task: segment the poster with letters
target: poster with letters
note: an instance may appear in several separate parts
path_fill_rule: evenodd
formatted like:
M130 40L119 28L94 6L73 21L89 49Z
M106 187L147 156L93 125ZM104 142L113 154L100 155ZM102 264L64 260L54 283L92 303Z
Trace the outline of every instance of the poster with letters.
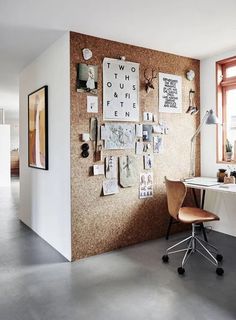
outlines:
M181 113L182 111L182 78L179 76L173 75L171 74L159 73L159 112L172 113Z
M104 120L131 121L139 121L139 64L116 59L104 58L103 63L103 116Z

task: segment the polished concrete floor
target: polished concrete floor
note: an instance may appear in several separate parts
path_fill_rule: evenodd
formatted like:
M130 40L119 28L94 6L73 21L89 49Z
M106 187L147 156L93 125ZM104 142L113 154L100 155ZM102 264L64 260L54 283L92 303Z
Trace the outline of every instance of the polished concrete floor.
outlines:
M14 180L11 190L0 188L0 320L127 320L180 320L204 319L211 320L223 320L236 319L236 238L213 232L209 234L209 239L221 248L225 258L224 262L225 274L222 278L215 274L215 268L198 257L192 257L190 262L186 268L186 273L183 278L177 274L176 269L179 265L180 256L172 257L170 262L167 266L160 261L166 246L183 237L183 234L178 234L167 242L163 239L147 242L105 254L82 260L78 262L69 263L52 248L29 229L17 220L16 215L18 208L18 182Z

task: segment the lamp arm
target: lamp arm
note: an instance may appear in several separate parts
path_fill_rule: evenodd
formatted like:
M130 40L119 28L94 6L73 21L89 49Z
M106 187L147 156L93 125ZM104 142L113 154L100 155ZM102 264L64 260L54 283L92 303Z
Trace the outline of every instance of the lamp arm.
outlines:
M202 127L203 127L204 124L206 119L207 119L208 115L209 115L209 111L206 111L205 115L204 116L201 121L201 122L193 136L192 135L191 142L195 141L194 140L200 132Z
M200 124L191 139L190 159L190 174L189 172L190 177L196 176L195 175L195 160L194 153L195 155L194 148L194 141L200 132L209 114L209 111L206 111L206 112L200 123Z

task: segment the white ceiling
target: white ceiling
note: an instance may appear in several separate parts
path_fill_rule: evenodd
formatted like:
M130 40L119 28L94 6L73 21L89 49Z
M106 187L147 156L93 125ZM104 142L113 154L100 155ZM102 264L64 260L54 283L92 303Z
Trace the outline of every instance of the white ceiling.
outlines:
M158 0L121 0L117 1L107 0L24 0L0 0L0 106L4 106L13 111L18 108L18 73L48 46L66 31L70 30L141 46L200 59L236 48L236 0L230 0L175 0L170 1Z

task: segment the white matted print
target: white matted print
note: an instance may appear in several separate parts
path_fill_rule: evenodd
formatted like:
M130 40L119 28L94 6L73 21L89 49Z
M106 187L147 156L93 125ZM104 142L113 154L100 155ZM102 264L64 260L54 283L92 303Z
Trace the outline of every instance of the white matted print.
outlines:
M98 113L98 97L96 96L87 96L87 112L90 113Z
M106 123L105 126L105 149L134 149L135 147L135 124L112 123L111 123Z
M179 76L173 75L171 74L159 73L159 112L174 113L181 113L182 111L182 78Z
M140 199L145 198L152 197L153 195L153 173L151 172L147 173L141 173L140 175L139 192L139 197Z
M116 59L104 58L103 63L103 116L104 120L131 121L139 121L139 63L128 62Z

